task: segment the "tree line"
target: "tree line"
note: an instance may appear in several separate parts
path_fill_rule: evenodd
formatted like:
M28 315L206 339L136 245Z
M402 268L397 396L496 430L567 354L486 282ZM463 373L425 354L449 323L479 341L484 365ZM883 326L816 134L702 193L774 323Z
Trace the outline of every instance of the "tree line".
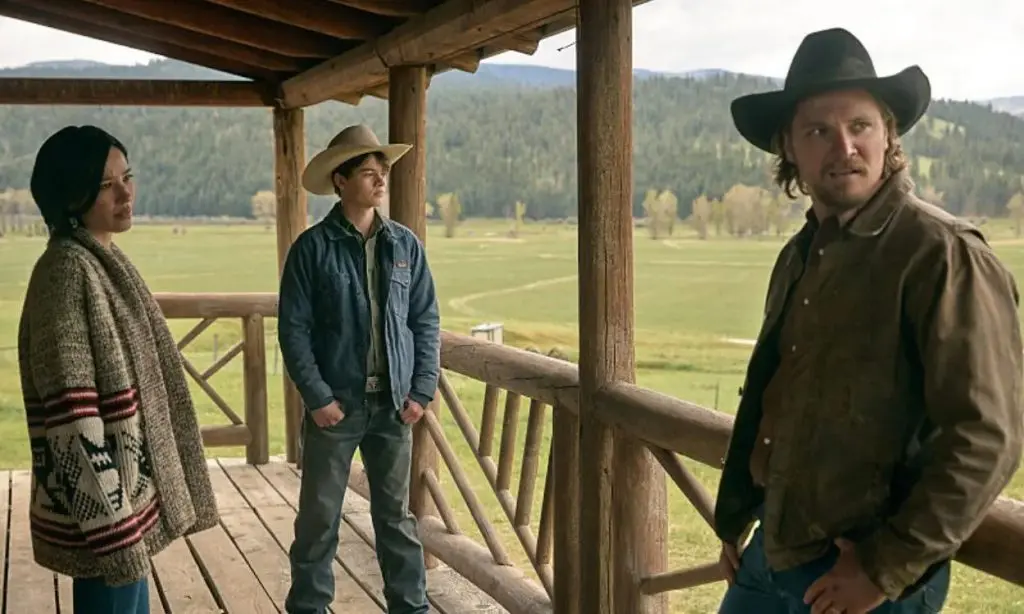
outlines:
M137 212L148 216L266 217L267 201L253 202L257 195L273 189L273 149L270 111L266 109L6 106L0 108L4 137L0 145L0 189L27 189L34 154L47 135L67 124L93 123L111 131L127 144L139 187ZM428 99L427 161L429 198L434 217L469 217L564 219L575 217L577 207L575 89L563 86L533 86L516 83L469 87L451 82L432 85ZM729 101L740 95L777 86L766 79L726 73L706 78L647 78L634 85L634 215L649 218L648 191L673 194L677 218L710 227L750 233L773 224L788 207L770 180L770 157L746 144L735 131L729 116ZM1024 190L1024 120L977 104L936 100L924 120L904 140L915 181L952 213L974 216L1005 216L1014 196ZM355 107L329 101L306 112L308 156L316 152L345 125L364 121L386 140L387 102L370 99ZM331 205L331 198L310 197L313 215L321 215ZM133 74L117 74L145 79L147 67L136 67ZM741 201L755 204L726 206Z

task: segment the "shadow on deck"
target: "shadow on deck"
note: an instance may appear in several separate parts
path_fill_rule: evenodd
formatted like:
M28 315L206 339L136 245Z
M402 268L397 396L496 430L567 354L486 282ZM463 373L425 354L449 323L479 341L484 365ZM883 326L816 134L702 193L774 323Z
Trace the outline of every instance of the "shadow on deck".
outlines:
M267 614L283 612L290 579L287 551L293 537L293 522L298 499L299 479L295 467L275 458L267 465L253 466L234 458L208 461L221 515L220 526L174 543L154 559L150 588L152 614ZM28 522L30 473L26 470L0 471L0 481L7 486L8 496L0 497L0 546L3 550L5 564L0 580L4 598L0 614L72 614L71 579L44 570L33 562ZM381 578L373 546L374 540L368 501L350 489L346 498L334 569L337 593L330 609L336 614L371 614L385 611ZM493 600L442 563L428 573L428 594L434 614L454 614L463 612L506 613Z

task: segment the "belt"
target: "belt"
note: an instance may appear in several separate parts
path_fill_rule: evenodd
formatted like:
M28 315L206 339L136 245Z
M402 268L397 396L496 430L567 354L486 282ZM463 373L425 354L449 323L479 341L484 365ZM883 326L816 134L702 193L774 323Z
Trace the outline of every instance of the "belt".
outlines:
M370 393L379 393L387 391L387 379L381 376L368 376L366 380L365 392Z

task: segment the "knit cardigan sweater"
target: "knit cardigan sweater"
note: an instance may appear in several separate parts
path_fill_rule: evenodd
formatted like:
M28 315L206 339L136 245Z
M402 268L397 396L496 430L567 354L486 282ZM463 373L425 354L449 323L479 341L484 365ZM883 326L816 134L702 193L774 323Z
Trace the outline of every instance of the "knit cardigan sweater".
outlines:
M147 577L151 558L176 538L215 526L219 520L196 415L176 346L159 308L136 269L116 246L107 249L81 229L71 237L52 239L31 274L19 328L19 363L32 456L32 486L30 523L35 560L45 568L76 578L101 577L111 586L124 585Z

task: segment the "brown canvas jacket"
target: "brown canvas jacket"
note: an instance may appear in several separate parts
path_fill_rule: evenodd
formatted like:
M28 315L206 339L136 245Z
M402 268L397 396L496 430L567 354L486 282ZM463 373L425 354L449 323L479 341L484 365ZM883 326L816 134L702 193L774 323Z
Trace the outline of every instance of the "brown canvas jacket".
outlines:
M720 484L715 513L717 534L725 542L736 543L763 502L766 557L775 570L795 566L823 555L835 537L845 536L858 542L858 554L868 575L890 599L896 599L934 564L950 558L981 521L985 512L1016 471L1022 451L1022 343L1017 311L1019 296L1015 282L976 228L915 197L910 179L902 172L892 177L830 244L807 253L813 230L807 225L783 247L770 278L764 321L750 362ZM816 260L818 279L806 297L793 297L788 309L800 309L799 317L815 318L814 332L792 351L804 353L803 370L794 380L782 417L777 420L764 489L754 484L749 465L761 418L761 397L779 362L778 331L788 297L805 267L804 256Z

